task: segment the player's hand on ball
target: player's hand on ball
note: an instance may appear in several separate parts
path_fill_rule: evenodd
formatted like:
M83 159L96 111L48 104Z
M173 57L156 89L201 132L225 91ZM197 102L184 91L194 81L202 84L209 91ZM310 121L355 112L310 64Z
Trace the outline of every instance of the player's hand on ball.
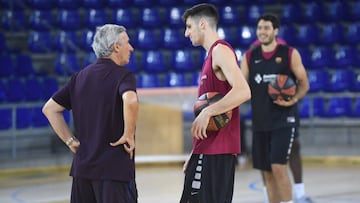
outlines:
M202 111L195 119L192 124L191 133L192 131L192 136L198 139L202 139L200 140L207 138L207 136L206 131L209 123L210 117L205 112L207 111Z
M124 148L127 153L129 153L130 157L130 159L132 159L134 154L135 144L135 140L127 137L125 136L123 136L117 141L109 144L114 147L115 147L123 144Z
M292 99L288 101L281 99L274 100L274 103L280 106L287 107L291 106L297 103L297 99L293 99L295 98Z

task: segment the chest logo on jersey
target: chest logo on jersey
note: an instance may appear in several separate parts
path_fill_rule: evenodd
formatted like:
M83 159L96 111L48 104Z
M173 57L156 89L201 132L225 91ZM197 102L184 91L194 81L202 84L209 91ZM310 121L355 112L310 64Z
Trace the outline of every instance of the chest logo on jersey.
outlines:
M282 62L282 58L280 57L276 57L275 60L276 63L280 64Z
M254 78L255 82L258 84L263 83L261 82L266 83L268 83L274 80L275 80L275 79L277 75L278 74L266 74L262 75L260 74L256 74Z

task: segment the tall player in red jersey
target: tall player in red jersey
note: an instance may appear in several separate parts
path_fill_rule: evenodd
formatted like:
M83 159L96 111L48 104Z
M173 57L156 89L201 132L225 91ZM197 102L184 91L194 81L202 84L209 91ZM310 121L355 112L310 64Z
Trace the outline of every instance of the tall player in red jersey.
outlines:
M198 90L198 96L208 92L219 92L225 96L217 102L203 109L193 122L191 131L193 136L193 147L191 155L189 159L184 165L185 179L183 192L180 203L197 203L201 202L212 203L228 203L232 202L236 156L240 151L240 130L239 105L250 99L250 90L248 85L238 66L238 61L234 50L229 43L220 39L217 33L218 13L215 7L210 4L198 4L191 8L186 10L183 16L183 19L186 25L185 36L189 38L194 46L202 46L208 53L203 65ZM232 110L232 119L226 126L218 131L208 131L206 130L210 117L226 112Z

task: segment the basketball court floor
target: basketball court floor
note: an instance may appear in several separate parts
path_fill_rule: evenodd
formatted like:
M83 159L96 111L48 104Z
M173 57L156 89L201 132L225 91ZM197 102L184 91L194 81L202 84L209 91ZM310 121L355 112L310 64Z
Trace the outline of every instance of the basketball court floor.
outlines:
M8 171L0 171L0 203L62 203L69 202L69 197L71 185L71 179L68 175L68 167L50 167L30 170ZM340 159L335 163L322 160L305 161L304 166L304 177L306 184L306 192L317 203L360 203L360 165L358 161L354 162L350 161L345 162ZM182 167L180 163L172 164L142 164L137 166L137 181L139 196L139 203L174 203L178 202L182 191L183 178ZM249 164L236 167L235 186L233 203L263 203L262 183L259 172L251 168Z

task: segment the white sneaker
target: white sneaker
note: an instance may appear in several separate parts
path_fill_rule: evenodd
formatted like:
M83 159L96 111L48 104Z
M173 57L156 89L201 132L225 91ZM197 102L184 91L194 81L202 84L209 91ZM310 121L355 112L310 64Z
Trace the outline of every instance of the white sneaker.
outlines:
M296 200L296 203L314 203L314 202L310 197L304 196L301 198Z

